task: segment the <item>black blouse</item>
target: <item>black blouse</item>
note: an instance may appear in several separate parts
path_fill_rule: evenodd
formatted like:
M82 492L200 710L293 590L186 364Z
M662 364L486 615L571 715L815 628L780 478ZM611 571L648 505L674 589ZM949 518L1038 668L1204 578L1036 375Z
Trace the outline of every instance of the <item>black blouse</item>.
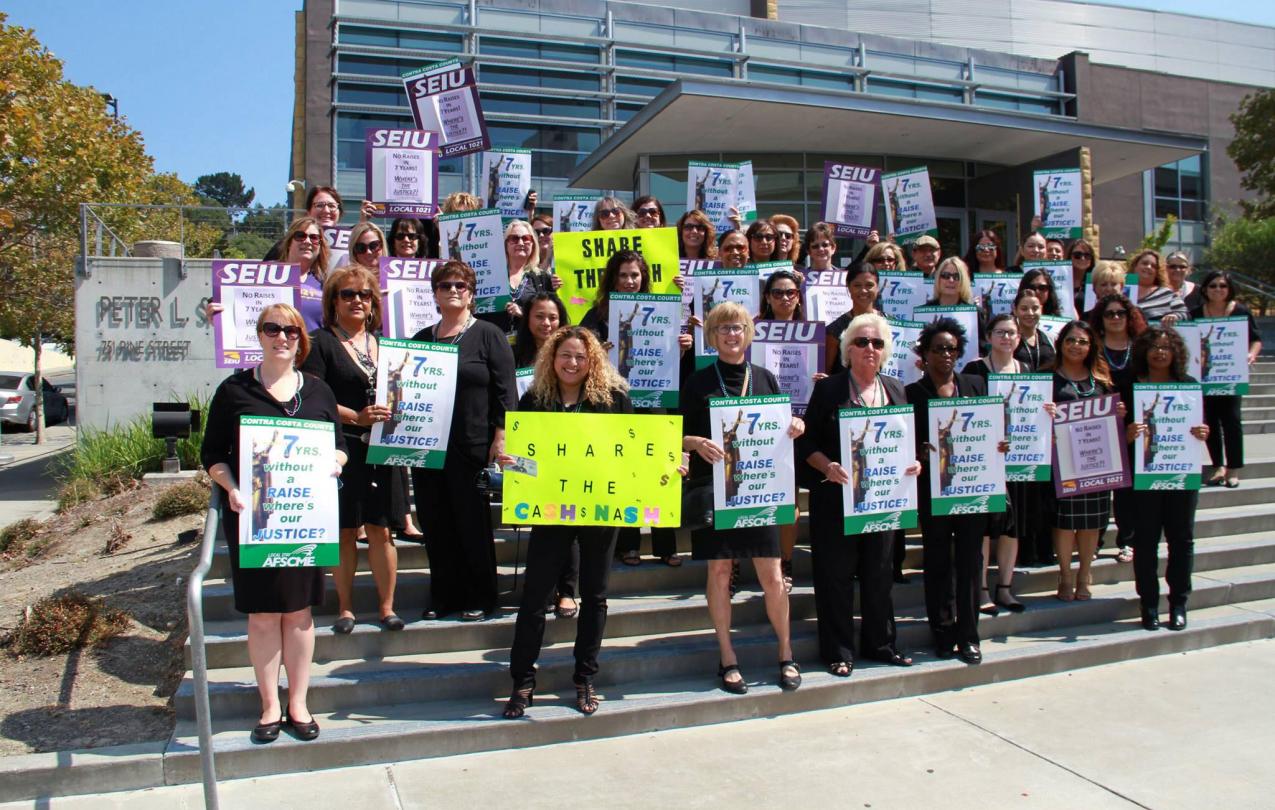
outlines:
M1242 303L1237 302L1231 315L1224 317L1244 317L1248 318L1249 344L1261 341L1261 333L1256 321L1250 309ZM1205 314L1203 304L1201 304L1190 310L1190 319L1195 320L1202 318L1213 317ZM1197 291L1200 289L1197 284Z
M571 407L570 412L612 414L630 414L635 412L627 392L613 388L610 402L605 405L596 405L586 400L581 400L578 404ZM536 412L563 412L567 411L560 401L555 401L551 406L547 407L540 404L530 390L520 398L517 409L521 411Z
M804 434L796 439L794 451L799 483L811 490L822 477L806 460L816 452L821 452L832 461L841 462L840 426L838 411L843 408L857 407L851 400L849 370L842 370L816 382L804 417L805 429ZM878 375L889 405L906 404L906 397L903 386L897 379Z
M517 403L513 353L505 335L498 327L476 318L459 339L458 375L448 448L486 449L492 443L496 429L503 429L506 411L515 409ZM439 340L435 337L437 325L430 325L413 336L413 340L448 343L456 341L455 336Z
M367 374L344 347L342 341L328 327L311 332L311 350L300 369L324 381L331 389L338 404L358 412L374 401L374 397L369 395L372 384ZM370 427L346 424L341 427L347 434L360 435L370 431ZM355 344L360 351L364 351L366 345L361 342Z
M679 411L683 417L683 436L712 437L709 413L709 398L728 396L762 396L782 393L774 374L762 367L745 363L730 364L715 358L714 365L696 371L687 378L679 398ZM712 467L700 457L698 453L692 451L689 478L702 478L712 475ZM742 392L746 367L751 369L751 392ZM727 392L723 393L715 368L720 370L722 380L726 385Z
M273 398L253 376L253 369L243 369L232 374L219 385L208 408L201 451L201 462L206 470L218 463L227 463L236 479L239 473L239 418L244 415L294 418L336 423L335 446L337 451L346 452L346 442L340 426L336 400L330 387L316 376L303 372L299 408L295 414L285 413L283 405Z
M1039 327L1036 331L1036 338L1037 344L1035 349L1031 349L1026 342L1020 339L1013 356L1026 365L1029 372L1037 372L1043 369L1051 368L1056 358L1056 352L1048 336Z

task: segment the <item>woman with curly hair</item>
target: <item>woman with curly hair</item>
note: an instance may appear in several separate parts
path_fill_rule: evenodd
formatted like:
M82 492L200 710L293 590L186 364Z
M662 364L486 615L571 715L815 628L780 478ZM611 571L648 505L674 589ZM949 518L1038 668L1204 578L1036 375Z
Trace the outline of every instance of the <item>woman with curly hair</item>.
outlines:
M695 208L683 214L677 221L679 256L684 259L701 260L712 260L717 259L716 228L704 213Z
M580 565L580 609L574 649L575 664L576 707L582 714L592 715L600 704L593 685L607 614L607 587L616 533L613 527L539 526L532 527L523 590L510 657L513 691L502 714L509 719L521 717L532 703L535 686L535 664L542 646L545 626L544 606L557 587L559 576L571 553L573 542L579 541ZM633 413L627 384L609 362L605 350L589 328L566 327L556 331L537 356L535 380L518 404L521 411L571 413ZM512 463L514 458L502 454L499 459L503 466Z
M775 230L776 238L776 250L773 256L774 260L786 259L797 265L801 251L799 224L795 218L786 214L777 214L770 217L770 223Z
M1180 320L1188 319L1189 315L1186 304L1171 287L1167 269L1163 259L1157 251L1150 249L1145 249L1133 255L1128 262L1129 270L1136 274L1138 286L1138 306L1148 322L1160 322L1167 327Z
M1168 548L1168 560L1165 578L1169 588L1169 630L1186 629L1186 603L1191 590L1194 526L1198 495L1197 490L1147 490L1133 492L1131 496L1135 521L1133 540L1136 589L1141 601L1141 621L1145 630L1156 630L1160 627L1159 616L1158 546L1163 534ZM1131 443L1140 435L1154 439L1154 430L1145 419L1134 421L1138 415L1133 406L1133 383L1196 383L1186 372L1187 347L1178 332L1168 328L1150 327L1135 341L1132 354L1133 380L1120 391L1128 416L1127 440ZM1196 440L1207 441L1210 429L1205 423L1190 427L1190 433Z

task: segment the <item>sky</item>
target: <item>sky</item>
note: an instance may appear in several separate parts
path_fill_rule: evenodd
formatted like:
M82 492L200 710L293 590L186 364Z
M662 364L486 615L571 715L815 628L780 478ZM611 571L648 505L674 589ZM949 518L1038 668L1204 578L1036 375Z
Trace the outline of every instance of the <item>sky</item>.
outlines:
M302 7L300 0L77 0L3 0L11 24L35 29L36 36L64 62L65 78L117 97L120 115L141 132L159 171L176 173L189 183L201 175L221 171L238 172L266 206L284 201L289 168L294 74L294 12ZM1275 1L1259 0L1122 0L1108 4L1193 14L1275 26Z

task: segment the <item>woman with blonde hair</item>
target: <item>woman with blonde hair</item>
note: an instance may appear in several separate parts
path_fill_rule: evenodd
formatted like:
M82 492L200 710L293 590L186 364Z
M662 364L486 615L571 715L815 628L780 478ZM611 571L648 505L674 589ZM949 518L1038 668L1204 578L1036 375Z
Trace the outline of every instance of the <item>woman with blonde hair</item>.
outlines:
M379 275L379 260L381 256L386 254L386 238L380 227L371 222L364 221L357 224L351 229L349 241L349 254L350 263L364 267Z
M604 196L598 200L594 207L591 230L607 230L632 229L636 227L636 217L631 208L618 198L613 196Z
M531 530L523 591L510 655L513 690L502 715L511 720L522 716L532 704L535 685L535 665L542 646L545 626L545 605L555 591L562 570L571 556L573 544L578 541L580 561L579 588L579 612L574 649L575 665L576 708L583 714L592 715L600 704L592 682L598 671L597 657L603 637L607 612L607 587L616 535L615 527L537 526ZM609 362L603 346L588 328L567 326L554 333L537 354L534 381L519 403L518 410L532 412L631 414L634 410L627 394L628 385ZM498 459L503 466L514 462L514 458L503 454Z
M784 258L796 264L801 253L800 229L798 221L792 216L785 214L776 214L770 217L770 223L775 230L776 240L776 248L773 258L776 260Z
M934 295L925 305L930 306L951 306L965 304L970 306L974 303L972 287L968 268L962 259L955 257L948 257L939 264L935 273Z
M906 263L901 248L892 242L880 241L871 247L867 252L863 260L865 264L870 265L878 271L890 271L901 272L906 270Z

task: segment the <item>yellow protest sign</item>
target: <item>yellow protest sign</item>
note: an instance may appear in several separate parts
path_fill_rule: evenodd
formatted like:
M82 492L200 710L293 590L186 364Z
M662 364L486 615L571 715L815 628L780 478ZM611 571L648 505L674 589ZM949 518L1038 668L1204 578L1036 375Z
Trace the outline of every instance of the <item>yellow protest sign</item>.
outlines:
M577 324L593 305L608 260L613 254L622 250L634 250L642 254L648 265L651 282L649 292L657 294L678 294L679 290L672 282L680 270L676 228L665 228L576 232L557 232L553 233L554 272L563 282L558 294L566 305L572 324Z
M681 521L681 479L677 470L681 459L682 423L681 416L615 414L510 412L506 414L505 452L515 459L505 470L502 501L502 521L511 524L637 527L644 526L677 527Z

